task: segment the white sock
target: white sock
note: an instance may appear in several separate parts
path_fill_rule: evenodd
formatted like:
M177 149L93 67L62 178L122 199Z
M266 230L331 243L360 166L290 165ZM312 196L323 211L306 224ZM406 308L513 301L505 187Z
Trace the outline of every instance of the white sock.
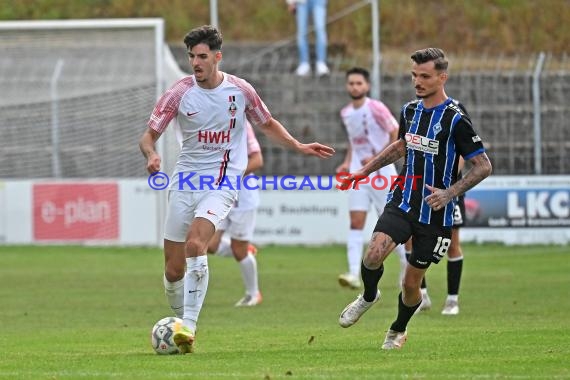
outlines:
M183 315L184 326L188 327L195 332L198 318L207 291L208 285L209 275L207 258L206 254L201 256L186 258L187 268L184 285L184 317Z
M450 302L458 302L458 295L448 295L447 297L447 301Z
M362 260L363 246L364 243L363 238L363 231L359 230L351 229L348 234L347 249L347 254L349 270L350 273L355 276L360 277L360 268Z
M427 296L427 288L422 288L420 289L422 296Z
M259 291L258 285L258 281L257 264L256 259L253 255L249 254L239 262L245 289L247 294L252 296L256 296Z
M226 235L225 234L221 237L217 252L215 253L217 256L226 257L233 257L233 253L231 247L231 242L230 238Z
M169 304L174 313L175 313L176 317L181 318L183 317L184 301L184 277L177 281L173 282L169 282L164 274L163 280L165 291L166 296Z
M398 286L401 287L402 285L403 280L406 267L408 262L407 260L405 248L404 246L400 244L400 245L396 246L395 250L398 256L400 265L399 280Z

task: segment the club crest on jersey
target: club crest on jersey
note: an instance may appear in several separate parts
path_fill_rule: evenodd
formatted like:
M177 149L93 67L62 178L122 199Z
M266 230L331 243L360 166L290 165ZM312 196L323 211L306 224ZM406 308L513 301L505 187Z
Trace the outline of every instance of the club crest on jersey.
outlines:
M406 133L405 138L406 144L408 148L427 153L438 154L439 142L438 140L428 138L424 136L419 135L410 133Z
M437 135L442 129L442 127L440 123L439 122L433 126L434 136L438 136Z
M229 109L228 109L231 116L231 117L235 117L237 110L237 106L235 103L235 97L234 95L230 95L229 98L230 106L229 104Z

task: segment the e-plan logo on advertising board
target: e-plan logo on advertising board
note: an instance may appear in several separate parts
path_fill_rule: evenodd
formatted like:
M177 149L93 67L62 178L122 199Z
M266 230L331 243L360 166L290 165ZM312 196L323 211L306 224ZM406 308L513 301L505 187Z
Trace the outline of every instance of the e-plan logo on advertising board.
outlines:
M33 235L35 240L113 240L118 238L119 223L118 208L118 188L116 184L77 184L62 183L58 184L34 184L33 189Z

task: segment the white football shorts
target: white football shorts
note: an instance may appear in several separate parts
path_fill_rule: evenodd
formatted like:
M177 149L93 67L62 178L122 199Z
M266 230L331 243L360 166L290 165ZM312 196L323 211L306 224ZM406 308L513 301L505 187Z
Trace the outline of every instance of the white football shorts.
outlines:
M353 189L349 190L349 211L369 211L371 203L379 216L381 214L386 204L387 198L391 185L393 176L397 176L396 170L393 164L380 169L380 171L370 174L368 183L358 185L358 189Z
M209 220L217 230L221 221L226 218L232 207L237 197L237 190L225 189L222 190L198 191L179 191L173 190L169 191L168 200L167 212L165 224L164 239L176 242L185 242L189 228L194 218L201 217Z
M257 209L250 209L242 210L239 208L233 208L228 215L219 225L218 229L221 230L227 231L232 239L243 241L252 241L255 228Z

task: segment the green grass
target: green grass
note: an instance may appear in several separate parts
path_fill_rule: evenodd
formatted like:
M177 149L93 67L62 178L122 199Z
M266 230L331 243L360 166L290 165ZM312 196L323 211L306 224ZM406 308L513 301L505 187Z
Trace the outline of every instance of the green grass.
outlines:
M432 267L428 273L428 285L435 308L412 319L409 326L409 340L402 350L386 352L379 350L385 331L395 317L397 264L395 257L388 258L386 273L381 283L384 298L351 329L341 329L337 323L338 313L356 294L336 286L336 275L346 267L343 247L269 247L262 249L258 258L264 303L256 308L236 309L232 304L243 295L238 266L230 259L210 257L210 288L200 317L195 354L190 355L158 356L150 348L149 333L154 322L170 313L162 289L162 255L159 249L127 248L50 247L0 247L0 378L49 379L161 379L184 378L215 379L437 379L570 378L569 314L570 247L515 247L465 245L466 260L460 300L462 312L456 317L441 317L439 308L445 297L445 263Z

